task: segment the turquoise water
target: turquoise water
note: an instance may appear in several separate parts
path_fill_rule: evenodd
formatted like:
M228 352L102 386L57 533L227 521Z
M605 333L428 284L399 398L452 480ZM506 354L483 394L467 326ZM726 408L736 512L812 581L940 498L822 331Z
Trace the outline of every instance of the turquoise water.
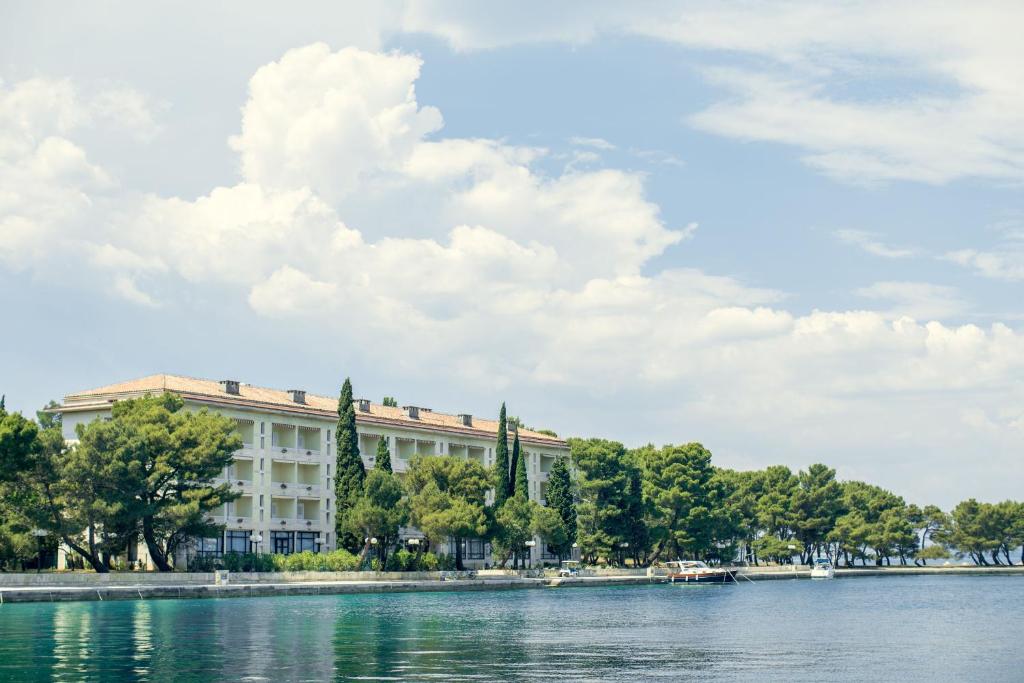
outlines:
M370 680L600 680L699 679L703 681L762 680L1022 680L1024 659L1024 577L896 577L745 583L734 586L658 586L238 599L5 605L0 608L0 680L235 680L270 681L360 678Z

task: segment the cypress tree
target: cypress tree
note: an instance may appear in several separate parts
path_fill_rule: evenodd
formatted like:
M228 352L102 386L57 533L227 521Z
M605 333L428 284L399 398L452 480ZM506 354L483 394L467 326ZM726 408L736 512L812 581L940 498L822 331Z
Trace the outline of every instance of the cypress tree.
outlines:
M336 461L335 484L336 501L335 522L339 542L343 541L345 517L347 512L355 503L362 493L365 476L365 469L359 453L352 385L350 379L346 378L340 393L338 404L338 412L339 418L336 429ZM344 545L349 546L355 543L357 548L360 541L349 534L349 538L344 539Z
M518 481L518 465L520 458L520 444L518 434L518 424L510 418L509 423L514 425L514 438L509 467L509 477L507 497L511 498L516 492Z
M513 450L513 458L515 473L514 489L513 494L518 495L525 499L529 499L529 493L527 471L525 457L521 452L519 438L517 429L514 437Z
M546 506L557 510L568 532L568 543L570 547L576 540L577 525L576 512L571 486L571 480L567 458L557 458L551 468L545 494L545 500Z
M376 469L380 469L389 472L393 472L392 467L390 453L388 445L387 438L382 436L378 441L376 453L375 464Z
M496 473L495 498L495 508L500 507L508 497L510 486L509 454L508 449L506 415L506 405L502 403L499 415L495 465Z

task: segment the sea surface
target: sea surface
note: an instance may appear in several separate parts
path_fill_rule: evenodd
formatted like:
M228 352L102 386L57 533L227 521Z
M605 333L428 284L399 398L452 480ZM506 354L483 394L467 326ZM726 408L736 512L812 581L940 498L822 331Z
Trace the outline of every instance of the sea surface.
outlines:
M0 680L192 681L455 680L580 680L821 681L852 680L945 681L1024 680L1024 576L914 577L768 581L727 586L678 586L658 585L479 592L28 604L0 605Z

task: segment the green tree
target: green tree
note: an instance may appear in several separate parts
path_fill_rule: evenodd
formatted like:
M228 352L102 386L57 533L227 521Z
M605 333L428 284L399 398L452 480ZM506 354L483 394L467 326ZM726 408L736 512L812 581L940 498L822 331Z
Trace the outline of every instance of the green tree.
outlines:
M758 523L764 533L772 535L781 540L786 541L791 540L794 523L793 506L793 498L800 483L788 467L777 465L767 467L762 475L756 509Z
M533 512L537 505L518 493L506 500L496 513L495 518L497 528L492 540L492 547L498 566L504 566L511 556L514 568L521 565L528 554L526 544L532 537Z
M915 554L915 564L925 565L928 560L946 560L951 557L951 553L944 545L936 543L920 549Z
M389 396L385 396L382 401L382 405L386 407L397 407L398 403L396 398Z
M101 555L101 533L114 527L113 520L98 520L94 517L101 508L96 501L97 491L109 496L119 495L117 480L104 474L105 462L85 461L82 468L76 455L77 448L66 449L60 429L55 426L40 432L38 426L19 415L0 410L0 498L12 513L10 520L21 522L27 527L46 529L54 540L58 539L84 559L97 572L107 572L108 567Z
M454 540L457 569L463 569L462 541L467 538L483 537L488 532L488 521L485 506L486 493L493 484L492 478L487 470L477 462L449 456L414 457L410 463L406 481L410 507L410 522L424 533L432 544L438 544L446 539Z
M651 525L655 546L652 562L667 553L675 557L705 557L711 549L715 535L715 521L708 494L714 470L711 464L711 453L697 442L681 446L666 446L660 449L647 449L643 454L644 495L651 517Z
M568 462L569 458L559 458L555 459L550 471L545 496L546 506L556 510L561 518L567 533L567 542L570 548L576 540L577 516L575 499Z
M633 559L634 566L647 563L651 545L651 533L646 512L647 508L643 492L643 476L641 467L628 453L624 463L626 475L626 486L623 498L623 526L621 534L623 539L616 554L618 564L624 565L627 556Z
M507 431L506 406L502 402L498 420L498 427L495 454L495 508L500 508L510 494L511 487L510 474L510 466Z
M794 536L800 543L801 564L809 564L813 556L819 556L828 534L834 527L839 516L843 511L842 502L842 488L835 478L835 470L821 464L813 464L805 471L800 471L797 476L797 487L793 490L791 502L792 522Z
M532 533L541 538L548 548L557 555L559 561L571 554L571 543L568 530L558 510L554 508L535 505L533 508Z
M514 485L512 495L518 495L524 498L529 498L529 486L525 454L521 453L520 448L519 435L517 430L514 437L512 461L514 465L513 469L515 476Z
M242 446L234 420L205 410L185 411L183 399L169 394L117 401L112 407L110 421L97 420L78 429L79 446L68 453L64 474L83 497L91 501L96 522L101 522L105 534L116 534L120 548L135 532L141 532L153 562L160 571L170 571L174 551L190 537L213 535L222 529L208 520L212 511L239 496L226 484L215 486L209 483L232 462L234 452Z
M569 439L571 456L578 470L580 499L577 509L578 541L583 556L588 563L595 563L602 557L609 561L615 561L621 552L621 544L627 542L626 534L627 522L625 512L629 474L626 459L626 451L621 443L599 439Z
M715 475L726 491L726 499L724 503L731 521L733 541L738 548L742 557L756 565L759 559L753 548L753 542L759 537L759 526L757 521L756 506L762 480L762 471L737 471L718 468Z
M361 568L369 551L374 548L381 567L386 566L389 550L397 542L399 528L408 521L408 502L404 497L404 490L397 476L390 471L377 467L367 474L362 494L348 512L345 519L346 529L358 538L362 539L363 543L357 566ZM374 547L373 538L377 541Z
M342 545L352 552L362 545L362 540L345 533L345 518L348 511L362 494L366 473L359 451L355 412L353 401L353 389L350 379L346 377L340 392L337 411L339 416L336 428L336 457L335 480L336 508L335 516L337 537Z
M392 472L391 456L388 444L387 437L382 437L378 441L376 451L375 464L375 468L388 472Z

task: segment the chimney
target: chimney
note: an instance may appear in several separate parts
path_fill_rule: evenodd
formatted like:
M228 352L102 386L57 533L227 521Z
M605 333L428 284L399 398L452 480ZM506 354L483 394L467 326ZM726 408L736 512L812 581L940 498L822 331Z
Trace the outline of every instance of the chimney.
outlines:
M471 427L473 426L472 421L472 415L468 414L459 414L459 420L463 426Z
M305 396L306 392L303 390L291 389L287 391L291 396L294 403L301 404L305 404Z
M228 394L239 395L240 391L240 385L239 381L235 380L221 380L220 383L224 392Z
M406 416L412 419L419 419L419 408L415 406L403 406L403 410Z
M366 399L356 399L355 401L356 409L360 412L370 412L370 400Z

